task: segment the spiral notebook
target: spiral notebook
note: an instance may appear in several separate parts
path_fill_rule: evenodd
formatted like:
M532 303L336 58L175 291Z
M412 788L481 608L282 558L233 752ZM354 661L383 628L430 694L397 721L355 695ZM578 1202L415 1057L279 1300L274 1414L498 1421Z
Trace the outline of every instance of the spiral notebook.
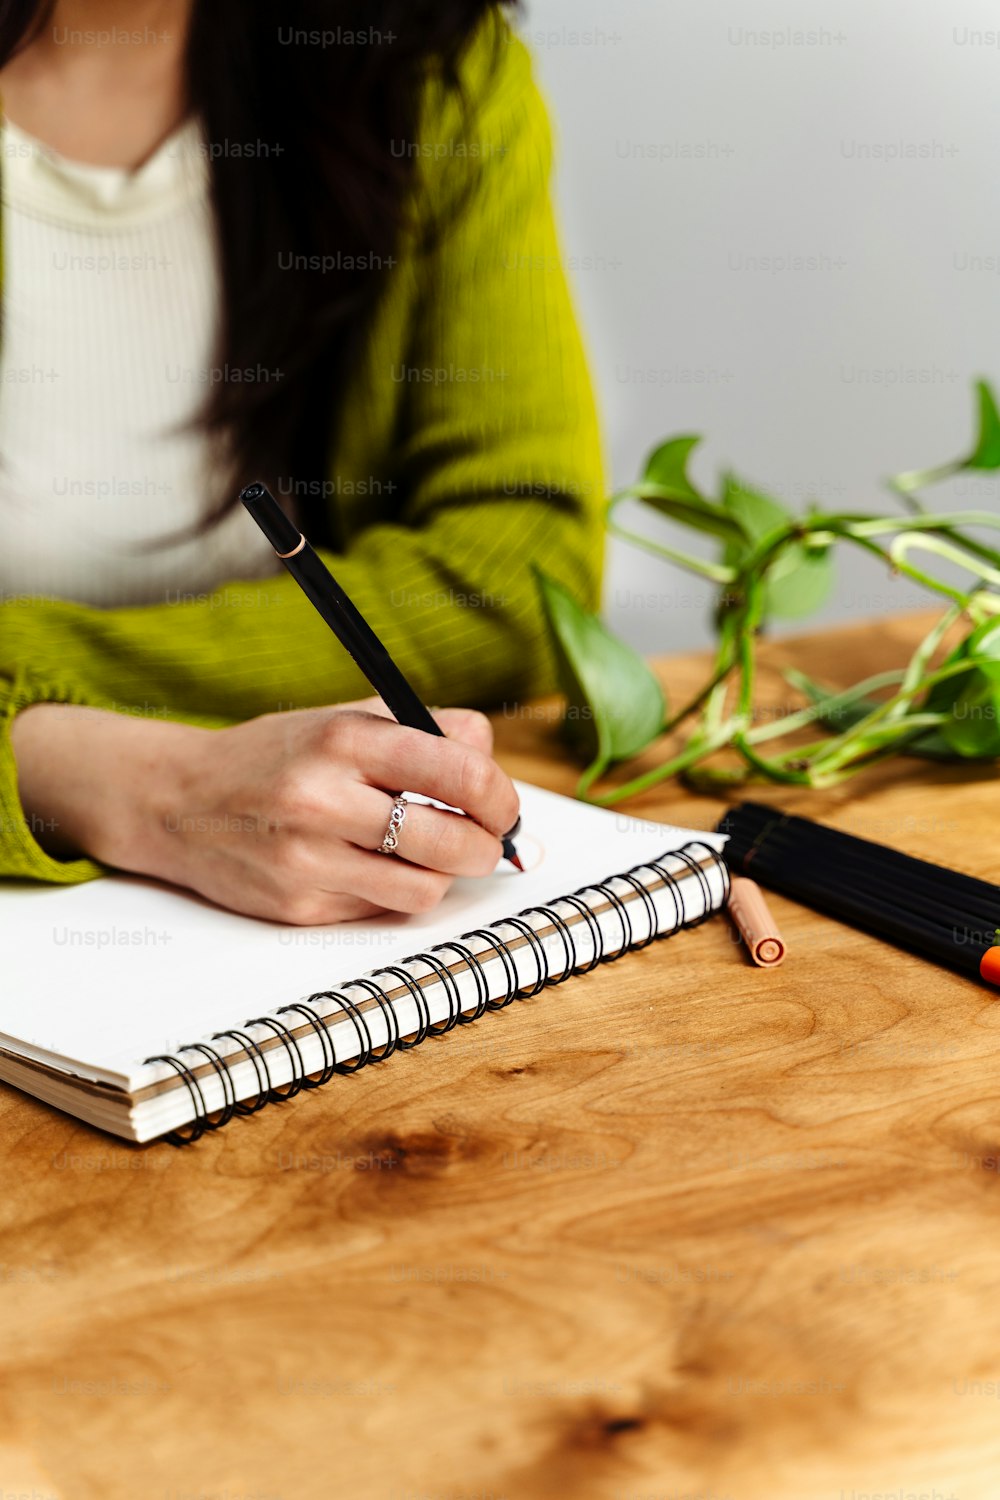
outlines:
M166 1136L176 1143L378 1061L472 1022L489 1027L489 1013L701 921L723 904L728 888L722 836L642 821L587 806L521 783L522 832L517 840L525 874L503 864L486 880L458 880L434 913L313 928L288 927L242 917L154 881L118 876L69 889L11 883L0 888L3 986L0 996L0 1079L114 1134L142 1143ZM546 1003L571 1004L577 980Z

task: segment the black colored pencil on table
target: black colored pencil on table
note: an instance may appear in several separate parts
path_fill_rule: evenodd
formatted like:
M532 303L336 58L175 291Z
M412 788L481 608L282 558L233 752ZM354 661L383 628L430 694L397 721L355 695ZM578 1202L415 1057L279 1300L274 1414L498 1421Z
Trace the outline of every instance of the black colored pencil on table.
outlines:
M995 930L1000 924L1000 888L874 843L756 803L743 803L724 817L719 830L730 835L723 855L735 873L748 874L766 886L822 912L958 970L997 982L1000 970Z
M788 818L756 805L745 805L726 825L735 829L730 856L763 871L765 864L776 869L784 867L803 890L807 886L866 896L876 902L946 923L946 919L968 930L970 918L992 931L1000 919L1000 891L989 883L935 866L881 846L801 819Z
M793 841L797 849L823 861L854 862L876 871L884 877L906 882L907 888L917 883L938 894L944 889L961 895L963 901L984 903L994 909L1000 900L1000 888L989 882L918 859L891 848L800 817L785 814L761 804L746 801L723 821L734 833L734 847L761 844L765 836L769 851Z
M242 488L239 498L290 573L401 725L444 737L441 728L390 655L388 650L299 530L286 515L265 485L256 481ZM512 841L520 826L520 818L502 840L504 857L519 870L524 869Z
M967 972L979 972L983 955L994 947L993 934L1000 910L1000 891L989 885L801 819L788 818L752 803L739 809L724 824L734 834L727 856L733 868L750 870L765 884L843 920Z
M1000 923L1000 905L995 901L990 908L965 901L961 898L941 891L936 892L915 883L902 887L899 882L881 877L868 866L846 859L838 859L835 866L837 877L849 885L854 894L899 911L924 918L932 924L967 933L974 928L991 934ZM800 876L803 886L810 884L810 876ZM791 852L797 860L801 856L792 848Z
M814 868L836 868L838 878L850 879L852 888L932 918L949 917L967 926L971 919L992 929L1000 924L1000 891L988 883L912 859L909 868L897 862L909 858L889 849L845 836L827 842L824 835L837 831L811 824L809 835L802 835L783 820L775 825L773 815L768 823L757 826L755 840L766 826L769 856L785 848L799 860L808 859L805 875ZM750 844L744 858L753 858ZM877 859L869 852L878 849Z
M942 883L965 892L972 898L979 896L997 901L1000 897L1000 889L989 882L921 860L889 847L798 816L784 814L763 804L745 801L736 810L739 816L739 835L757 837L766 829L769 844L775 839L791 836L824 850L845 855L852 852L887 869L892 867L906 876L907 880L928 879L937 889Z

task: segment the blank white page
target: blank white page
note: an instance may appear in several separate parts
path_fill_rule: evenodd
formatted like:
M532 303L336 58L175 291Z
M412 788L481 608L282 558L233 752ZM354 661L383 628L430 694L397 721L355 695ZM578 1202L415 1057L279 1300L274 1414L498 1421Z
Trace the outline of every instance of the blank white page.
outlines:
M726 841L718 835L651 823L586 805L520 782L522 826L516 845L527 867L522 875L505 863L484 880L458 880L435 911L421 916L394 916L321 928L288 927L233 914L190 895L145 879L117 876L70 888L17 883L0 886L1 976L0 1047L65 1065L70 1071L128 1087L149 1055L174 1052L189 1042L352 979L540 903L547 902L698 839L717 849Z

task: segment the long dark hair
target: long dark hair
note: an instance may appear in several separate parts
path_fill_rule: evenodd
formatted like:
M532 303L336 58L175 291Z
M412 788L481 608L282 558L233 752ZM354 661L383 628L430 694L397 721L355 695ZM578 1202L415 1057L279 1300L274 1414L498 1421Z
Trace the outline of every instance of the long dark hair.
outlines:
M304 0L295 6L267 0L194 0L185 63L188 105L201 120L208 154L222 276L218 365L223 376L213 384L200 421L226 442L233 479L321 473L333 417L386 279L407 218L417 153L399 147L415 140L423 85L436 72L446 86L456 87L456 62L478 24L498 8L498 0ZM51 18L54 0L0 0L0 67L37 35Z

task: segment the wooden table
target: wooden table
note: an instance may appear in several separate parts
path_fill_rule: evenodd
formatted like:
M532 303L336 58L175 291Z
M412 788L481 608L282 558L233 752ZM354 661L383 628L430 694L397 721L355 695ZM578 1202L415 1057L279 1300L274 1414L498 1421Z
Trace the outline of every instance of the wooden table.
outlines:
M192 1149L130 1148L1 1088L3 1379L0 1389L0 1492L63 1500L265 1500L539 1500L563 1496L599 1500L860 1500L869 1495L993 1500L1000 1485L1000 1006L985 989L774 898L791 956L777 972L749 968L721 920L318 1093L231 1126ZM1000 876L997 773L912 762L885 767L831 794L758 794L862 834L994 879ZM780 655L838 684L902 659L916 622L897 618L786 646ZM512 772L567 791L574 777L554 735L553 707L498 718L499 756ZM668 785L629 810L710 828L722 806ZM663 664L674 698L694 685L700 657Z

